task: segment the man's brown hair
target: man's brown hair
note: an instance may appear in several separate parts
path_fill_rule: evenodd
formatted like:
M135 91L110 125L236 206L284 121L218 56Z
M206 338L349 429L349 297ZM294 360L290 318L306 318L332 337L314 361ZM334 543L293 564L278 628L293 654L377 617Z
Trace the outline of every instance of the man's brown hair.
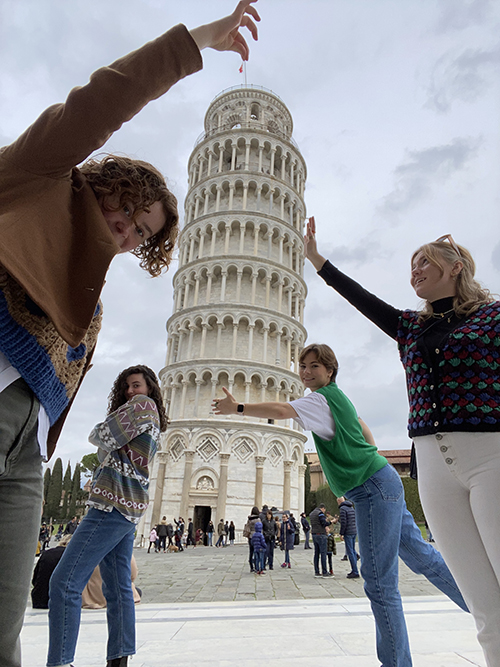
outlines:
M100 160L91 159L82 166L81 170L98 199L117 196L119 202L117 210L128 204L133 207L132 222L143 211L149 212L151 205L158 201L163 205L166 222L160 231L144 241L141 245L131 252L140 259L140 266L155 278L169 266L179 230L178 226L179 218L176 198L168 189L164 178L158 170L147 162L120 156L109 155Z

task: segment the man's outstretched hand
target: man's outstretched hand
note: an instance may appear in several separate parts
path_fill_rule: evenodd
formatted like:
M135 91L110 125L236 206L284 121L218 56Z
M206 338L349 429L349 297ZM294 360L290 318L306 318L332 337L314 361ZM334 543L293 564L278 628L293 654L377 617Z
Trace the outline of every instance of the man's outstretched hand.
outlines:
M258 40L258 32L257 27L254 21L251 17L256 21L260 21L260 17L257 11L251 4L258 0L241 0L231 15L191 30L190 33L200 50L208 47L220 51L234 51L239 54L244 61L248 60L249 56L249 48L247 43L240 31L241 26L248 28L254 40Z

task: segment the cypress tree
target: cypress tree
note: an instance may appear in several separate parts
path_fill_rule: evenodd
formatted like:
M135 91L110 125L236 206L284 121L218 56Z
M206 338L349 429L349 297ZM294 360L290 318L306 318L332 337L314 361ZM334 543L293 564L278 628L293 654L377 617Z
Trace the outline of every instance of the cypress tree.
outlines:
M60 520L64 521L68 521L68 505L71 494L72 485L71 464L72 463L68 462L63 482L63 491L64 495L62 508L61 513Z
M50 468L47 468L44 475L44 484L43 495L44 503L46 503L51 480L51 472Z
M75 469L72 482L71 497L68 515L70 519L77 514L77 503L79 499L80 483L80 466L77 462Z
M52 471L47 496L47 506L46 515L49 520L51 519L55 521L59 520L60 514L60 507L62 492L62 476L63 470L62 461L59 457L55 462Z
M50 468L47 468L44 474L43 489L43 518L47 520L47 503L48 491L50 486L51 478L51 472Z

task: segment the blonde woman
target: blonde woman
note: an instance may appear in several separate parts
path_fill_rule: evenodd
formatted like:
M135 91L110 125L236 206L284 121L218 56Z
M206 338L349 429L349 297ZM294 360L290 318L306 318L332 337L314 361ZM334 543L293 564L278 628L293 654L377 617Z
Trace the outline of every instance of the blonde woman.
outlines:
M475 264L470 252L446 235L417 249L412 255L410 284L425 304L421 311L396 309L368 292L325 259L317 249L315 220L310 218L304 240L306 256L324 280L386 333L396 341L405 371L409 404L409 434L414 443L418 465L419 491L426 517L442 553L475 619L481 644L489 667L500 666L500 517L496 505L500 484L500 303L475 280Z

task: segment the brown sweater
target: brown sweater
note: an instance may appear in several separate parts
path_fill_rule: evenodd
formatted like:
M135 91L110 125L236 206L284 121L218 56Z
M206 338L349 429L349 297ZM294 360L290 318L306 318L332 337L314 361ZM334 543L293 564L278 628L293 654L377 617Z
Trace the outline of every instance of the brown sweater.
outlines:
M48 412L53 429L49 440L54 446L65 415L88 365L101 323L96 321L96 309L108 267L118 248L107 226L94 193L76 166L106 142L114 131L140 111L148 102L161 96L180 79L200 69L202 65L200 52L185 26L179 25L148 44L94 73L87 85L73 89L64 103L51 106L13 143L0 151L0 264L5 269L0 271L1 329L11 328L13 336L19 337L19 327L35 338L36 345L52 364L57 381L64 386L67 406L60 395L57 405L45 405L50 391L38 389L35 373L25 371L23 359L16 358L17 346L4 342L0 333L0 349L28 383ZM69 346L67 355L62 353L65 343ZM83 341L85 350L83 356L79 347ZM93 334L88 336L92 322Z

